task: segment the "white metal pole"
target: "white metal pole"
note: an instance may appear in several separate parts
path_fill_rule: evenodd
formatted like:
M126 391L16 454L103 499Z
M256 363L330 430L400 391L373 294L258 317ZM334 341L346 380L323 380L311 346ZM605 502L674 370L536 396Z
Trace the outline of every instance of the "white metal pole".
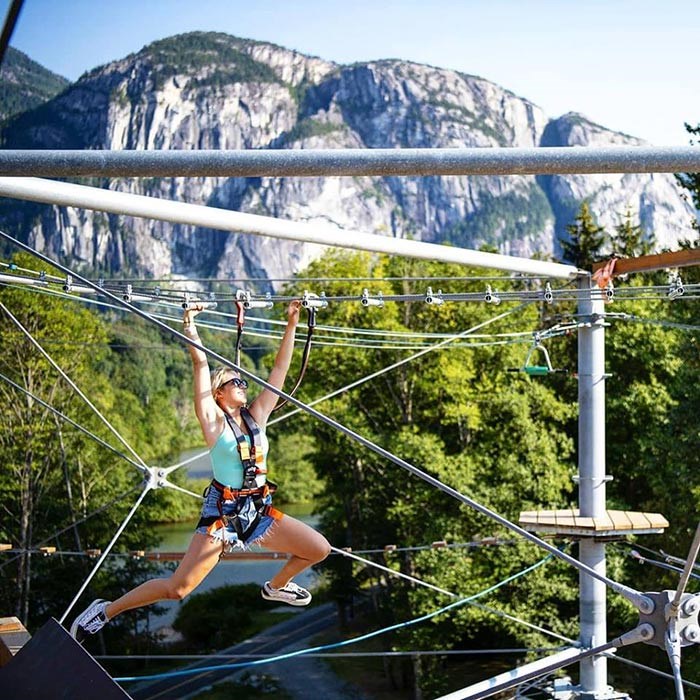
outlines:
M580 273L574 266L490 253L342 229L328 224L297 222L150 197L37 178L12 178L0 177L0 196L153 219L207 228L253 234L339 247L468 265L561 279L569 279Z
M603 517L606 508L605 399L605 335L603 318L604 304L599 289L591 286L590 276L580 280L581 299L578 307L583 322L578 332L579 468L579 508L582 517ZM606 586L581 570L580 576L580 642L585 647L595 647L607 640L606 607ZM601 655L585 658L580 663L580 697L592 700L608 697L607 672L607 658ZM579 544L579 560L604 576L606 572L605 545L594 538L583 538Z

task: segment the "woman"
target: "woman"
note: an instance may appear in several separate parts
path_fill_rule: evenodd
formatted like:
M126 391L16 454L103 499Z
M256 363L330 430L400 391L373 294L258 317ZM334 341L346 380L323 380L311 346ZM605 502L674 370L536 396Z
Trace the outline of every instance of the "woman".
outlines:
M271 490L266 481L266 461L268 446L264 428L279 397L265 388L247 409L247 382L231 369L222 367L210 374L206 353L190 345L189 350L193 362L195 411L210 453L214 478L207 490L200 520L187 551L176 571L169 578L149 580L113 602L97 599L73 622L70 632L78 641L98 631L113 618L125 611L168 599L181 600L198 586L216 564L226 548L245 548L253 543L292 555L280 571L261 588L262 598L297 606L309 605L311 593L293 582L293 577L312 565L326 559L331 547L322 535L303 523L271 507ZM300 301L292 301L287 310L287 326L268 381L273 387L282 388L293 355L295 330L299 319ZM185 310L183 320L185 335L201 345L194 321L202 306Z

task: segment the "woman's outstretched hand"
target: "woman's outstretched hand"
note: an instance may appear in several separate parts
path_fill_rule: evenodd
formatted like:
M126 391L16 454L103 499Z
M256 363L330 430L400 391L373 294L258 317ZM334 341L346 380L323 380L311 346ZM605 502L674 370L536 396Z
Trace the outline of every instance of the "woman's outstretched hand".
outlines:
M299 322L299 318L301 307L301 300L292 300L287 309L287 315L288 323L292 323L296 324Z
M183 326L187 327L188 326L194 325L194 319L203 309L203 304L194 304L187 307L183 313Z

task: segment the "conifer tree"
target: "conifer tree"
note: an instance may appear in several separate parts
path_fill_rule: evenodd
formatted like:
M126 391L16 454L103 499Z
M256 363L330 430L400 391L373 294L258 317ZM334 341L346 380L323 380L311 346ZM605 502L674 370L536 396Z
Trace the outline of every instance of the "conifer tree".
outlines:
M599 226L595 220L587 201L583 201L574 222L566 227L570 240L561 240L563 260L580 268L587 269L595 262L602 258L602 249L608 238L603 227Z
M616 235L612 239L612 250L615 255L626 258L649 254L653 251L654 238L651 234L645 241L645 234L640 224L634 224L632 211L629 207L622 222L615 226Z

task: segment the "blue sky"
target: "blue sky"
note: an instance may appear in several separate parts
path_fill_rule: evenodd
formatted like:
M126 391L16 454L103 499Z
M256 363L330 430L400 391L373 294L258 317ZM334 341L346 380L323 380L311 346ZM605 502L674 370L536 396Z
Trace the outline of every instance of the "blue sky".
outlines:
M643 138L655 145L688 145L683 122L700 123L700 70L697 66L697 48L700 35L700 0L401 0L130 0L26 0L10 44L48 68L72 80L88 69L134 52L156 39L192 30L221 31L243 37L267 41L341 63L384 58L400 58L458 70L487 78L539 105L550 118L574 110L607 127ZM0 0L3 18L10 1Z

